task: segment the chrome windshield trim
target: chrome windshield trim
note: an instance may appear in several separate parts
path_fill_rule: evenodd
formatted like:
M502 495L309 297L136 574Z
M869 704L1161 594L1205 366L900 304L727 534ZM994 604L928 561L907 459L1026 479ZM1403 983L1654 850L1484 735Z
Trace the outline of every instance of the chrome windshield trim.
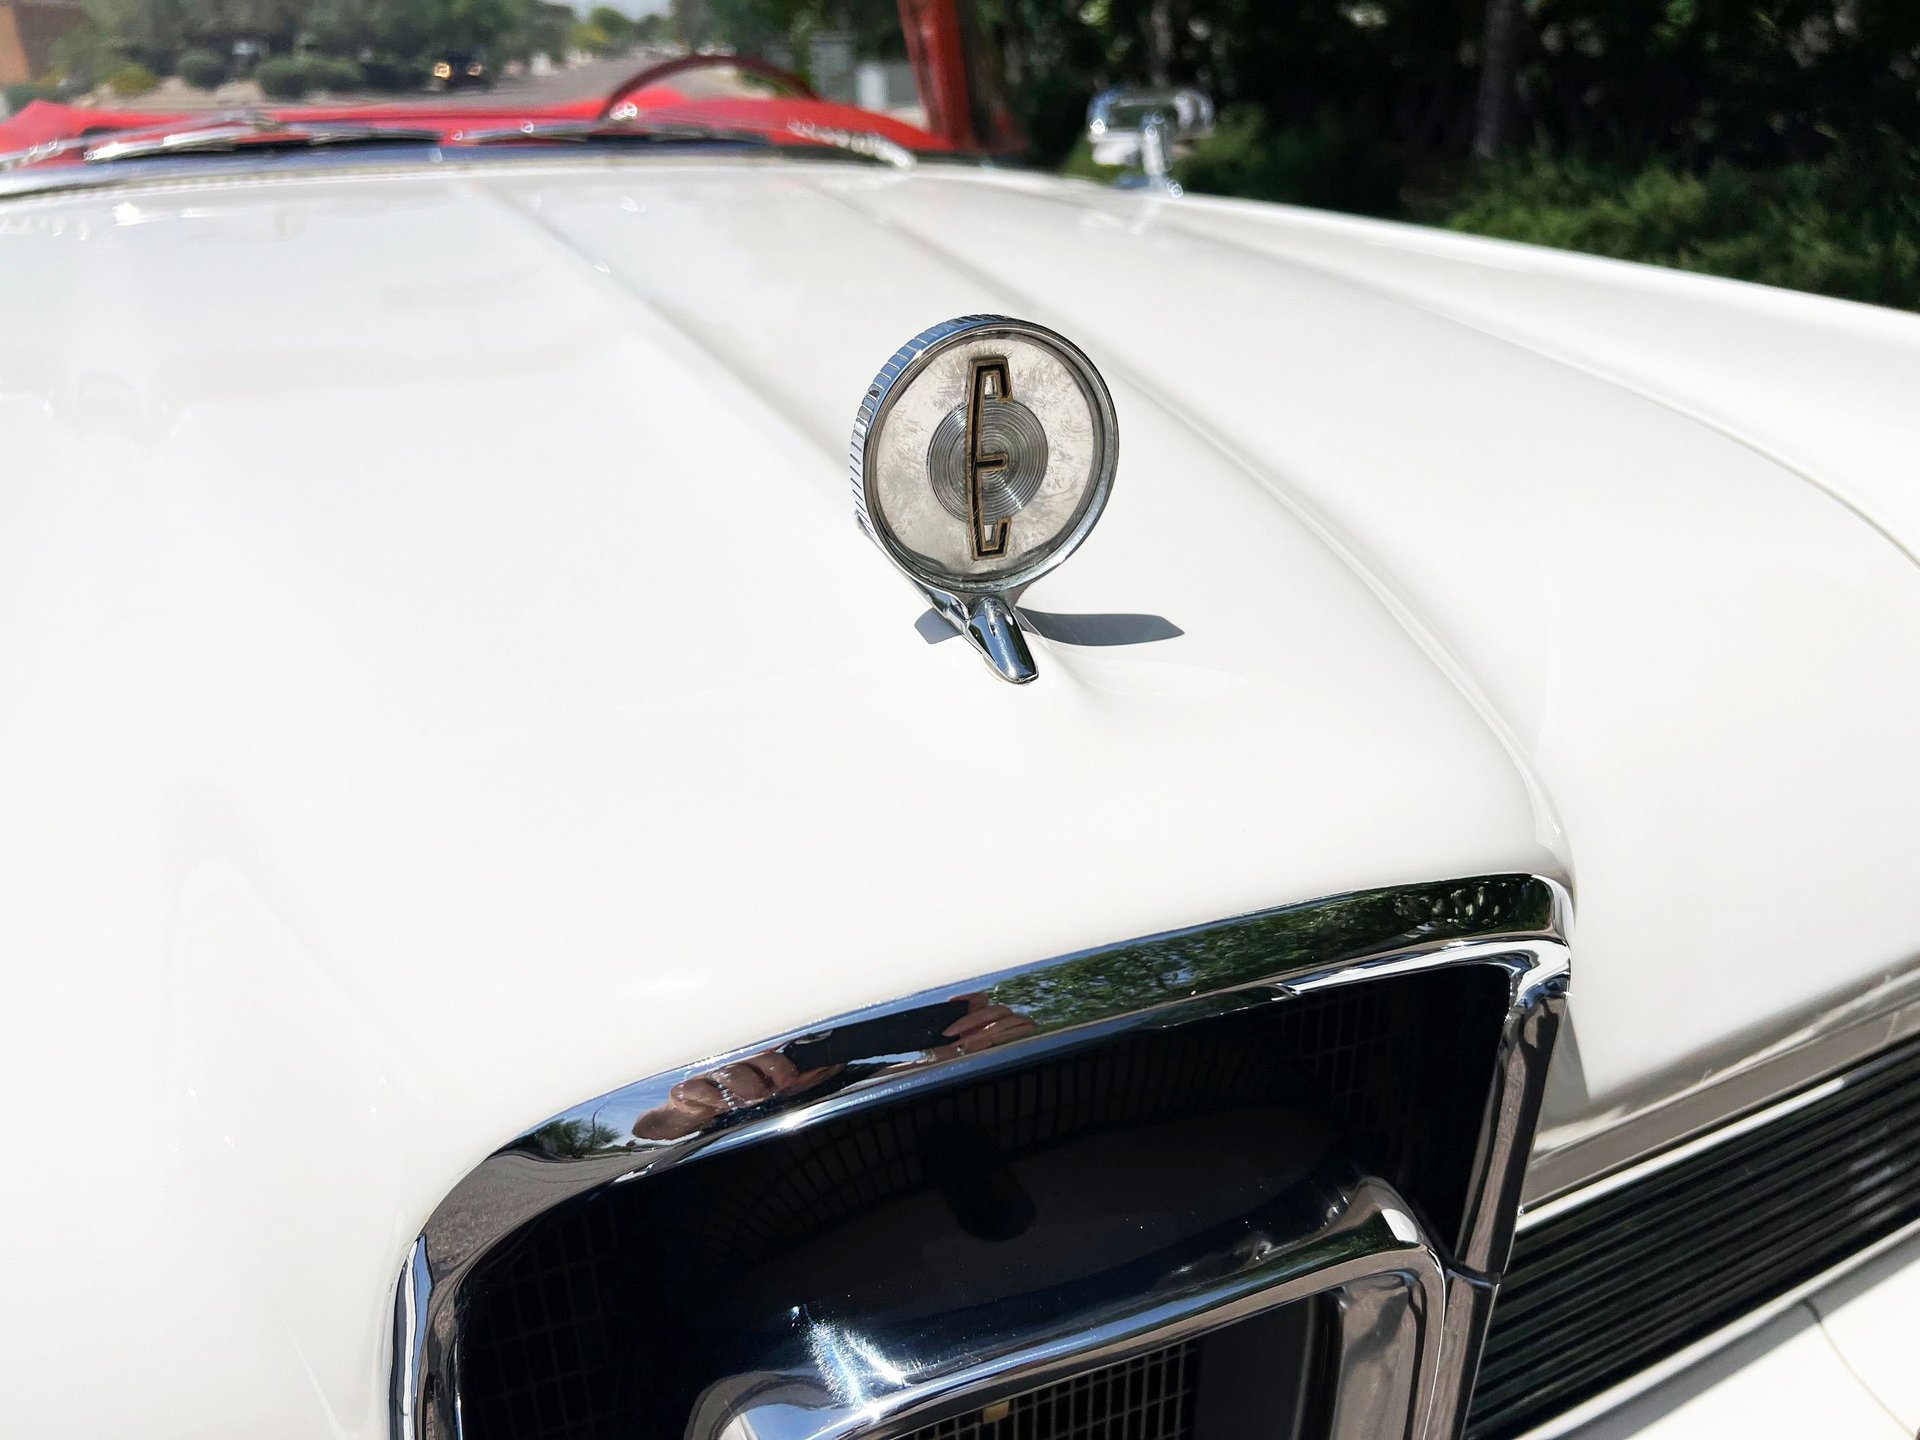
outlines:
M440 132L432 129L351 122L305 122L279 119L263 112L244 110L213 115L151 128L123 131L87 144L82 159L89 164L244 149L264 146L317 147L372 143L404 143L439 144Z
M1473 1164L1472 1191L1461 1236L1439 1238L1453 1274L1496 1279L1509 1254L1525 1156L1568 983L1567 893L1555 882L1527 875L1497 875L1349 893L1069 954L879 1004L641 1080L550 1117L485 1159L434 1208L397 1283L391 1418L394 1440L441 1440L452 1435L458 1299L461 1283L497 1243L554 1206L592 1189L639 1180L704 1152L742 1145L768 1133L805 1127L963 1073L972 1076L1128 1030L1166 1026L1369 980L1470 963L1506 971L1508 1010ZM890 1036L892 1048L836 1063L834 1080L806 1083L795 1061L836 1034ZM963 1001L967 1014L923 1044L901 1047L899 1037ZM1449 1321L1443 1343L1450 1364L1477 1355L1479 1335Z
M548 143L584 143L600 140L620 140L674 142L721 142L735 144L768 145L770 139L765 131L740 127L714 127L682 122L654 122L635 113L594 120L523 121L510 125L455 131L446 138L449 145L492 145L535 142Z
M82 150L95 143L95 137L68 137L44 142L16 151L0 153L0 172L26 167L77 150Z

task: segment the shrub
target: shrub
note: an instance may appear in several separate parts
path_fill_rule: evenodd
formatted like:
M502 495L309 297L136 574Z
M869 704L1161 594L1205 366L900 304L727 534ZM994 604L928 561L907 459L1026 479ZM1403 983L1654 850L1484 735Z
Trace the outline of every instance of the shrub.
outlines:
M143 95L154 89L158 79L152 70L138 63L130 63L120 67L108 75L106 83L115 95L123 98Z
M1275 129L1258 109L1237 106L1223 113L1212 137L1197 144L1191 155L1174 163L1173 174L1185 188L1199 192L1278 201L1367 214L1397 213L1403 170L1396 152L1369 127L1327 110L1306 125Z
M426 67L422 62L407 60L388 54L374 56L361 63L362 83L369 89L387 92L409 91L423 87L426 75Z
M1824 160L1761 170L1719 165L1697 174L1661 163L1635 167L1612 167L1540 154L1488 169L1475 178L1442 217L1450 228L1912 309L1920 304L1920 152L1890 141L1875 150L1837 149Z
M1124 167L1102 165L1093 161L1091 142L1083 134L1072 146L1060 166L1060 174L1110 183L1127 172Z
M213 90L221 84L226 74L226 67L219 57L210 52L202 50L190 50L181 55L175 67L177 75L188 84L200 90Z
M337 93L361 89L363 82L363 74L360 64L350 59L332 56L310 55L302 59L309 88Z
M57 81L44 77L38 81L21 82L5 87L4 92L8 113L15 114L36 100L57 101L60 97L60 89Z
M268 98L279 100L298 100L306 94L311 85L308 69L304 62L295 57L275 56L261 61L255 68L254 78Z

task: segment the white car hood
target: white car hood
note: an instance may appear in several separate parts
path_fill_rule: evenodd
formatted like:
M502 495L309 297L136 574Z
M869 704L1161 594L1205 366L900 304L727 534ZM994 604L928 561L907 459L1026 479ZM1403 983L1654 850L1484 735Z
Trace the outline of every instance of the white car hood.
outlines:
M1920 933L1920 888L1902 831L1920 809L1920 577L1899 545L1914 429L1862 441L1848 422L1920 356L1912 318L1273 208L1151 200L1015 173L737 161L535 164L116 189L0 205L0 796L6 1143L58 1163L8 1205L8 1271L22 1431L101 1434L71 1403L75 1354L107 1355L146 1435L379 1435L390 1282L431 1205L485 1152L553 1111L631 1079L851 1007L1089 945L1356 887L1512 869L1561 878L1576 892L1574 1035L1551 1119L1568 1137L1677 1073L1709 1072L1737 1039L1902 964ZM1082 553L1028 595L1043 612L1157 616L1179 637L1102 649L1035 641L1039 681L1006 687L961 642L931 645L914 628L923 604L853 526L843 457L859 394L894 347L935 320L987 310L1029 316L1069 334L1105 371L1122 418L1121 470L1108 514ZM1792 423L1760 387L1675 398L1757 333L1785 367L1818 338L1828 413Z

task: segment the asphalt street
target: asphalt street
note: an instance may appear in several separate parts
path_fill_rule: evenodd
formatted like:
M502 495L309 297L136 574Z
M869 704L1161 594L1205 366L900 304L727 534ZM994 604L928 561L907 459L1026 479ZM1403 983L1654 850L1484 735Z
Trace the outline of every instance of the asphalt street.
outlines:
M502 79L490 90L461 90L424 96L358 96L341 98L383 103L427 97L436 103L473 104L491 108L509 108L522 103L532 107L591 97L607 97L623 81L659 60L642 53L613 58L594 60L574 68L562 68L544 76L526 76Z

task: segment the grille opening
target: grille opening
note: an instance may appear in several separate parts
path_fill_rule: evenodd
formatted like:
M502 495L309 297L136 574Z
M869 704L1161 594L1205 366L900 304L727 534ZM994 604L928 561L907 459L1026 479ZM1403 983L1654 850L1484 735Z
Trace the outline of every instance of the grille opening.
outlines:
M1069 1322L1097 1297L1142 1292L1173 1267L1202 1261L1248 1236L1307 1234L1325 1212L1324 1167L1352 1163L1393 1183L1440 1237L1456 1231L1508 993L1505 971L1477 965L1377 981L1092 1042L1082 1048L926 1089L806 1128L701 1155L645 1181L596 1191L549 1211L486 1259L466 1289L457 1361L465 1434L475 1440L681 1440L695 1411L746 1377L793 1359L827 1327L895 1341L912 1354L972 1354L1037 1321ZM1132 1408L1122 1428L979 1433L970 1440L1162 1440L1145 1409ZM1285 1368L1255 1356L1249 1388L1272 1398ZM1190 1426L1208 1413L1203 1396L1179 1412ZM1163 1438L1209 1440L1208 1426Z
M1129 1360L1093 1369L904 1434L901 1440L1076 1440L1193 1440L1195 1402L1199 1367L1194 1342L1183 1342Z
M976 1404L963 1412L898 1433L892 1440L1253 1440L1298 1440L1325 1432L1325 1390L1315 1383L1329 1348L1330 1316L1322 1299L1277 1308L1195 1338L1186 1339L1113 1363L1089 1368L1057 1381Z

